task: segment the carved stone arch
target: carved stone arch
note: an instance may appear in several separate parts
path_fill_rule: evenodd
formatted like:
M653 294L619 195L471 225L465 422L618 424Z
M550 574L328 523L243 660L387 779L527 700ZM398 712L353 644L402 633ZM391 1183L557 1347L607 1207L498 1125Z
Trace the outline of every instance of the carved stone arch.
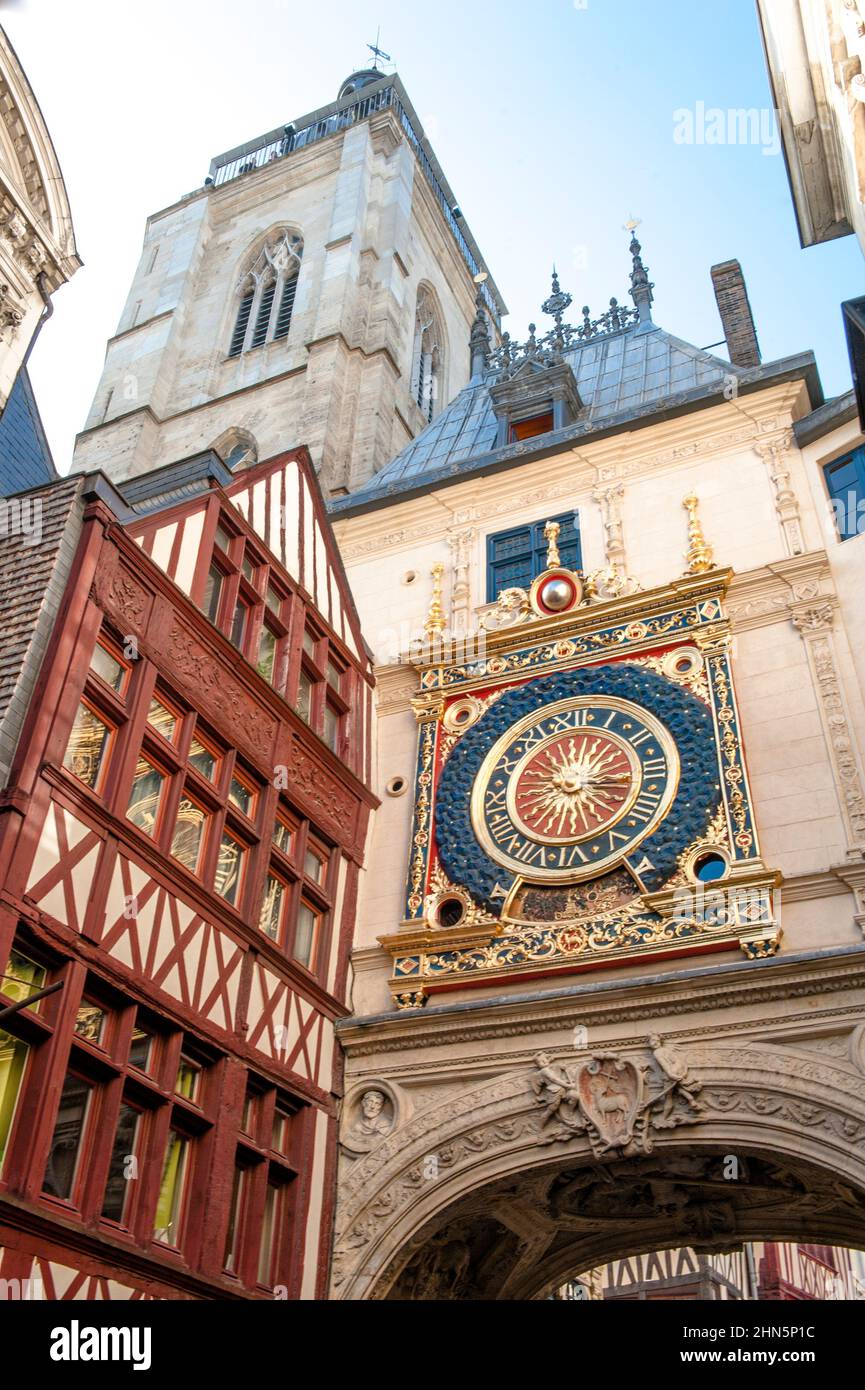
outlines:
M728 1246L746 1239L812 1239L817 1243L865 1245L865 1077L832 1059L762 1045L728 1046L717 1043L682 1045L688 1075L700 1083L700 1115L686 1127L652 1127L647 1144L631 1153L621 1148L599 1157L586 1131L560 1135L545 1120L529 1064L468 1090L458 1091L416 1111L348 1170L340 1189L333 1271L333 1297L355 1299L387 1297L431 1243L454 1278L463 1261L460 1220L499 1225L512 1239L514 1264L496 1297L539 1297L555 1280L643 1248L649 1250L716 1240L710 1229L689 1231L684 1218L715 1222ZM583 1232L557 1250L549 1246L562 1235L550 1214L551 1187L567 1174L586 1172L602 1183L606 1172L621 1181L659 1183L670 1207L666 1225L641 1227L632 1217L601 1231ZM753 1176L743 1183L729 1182L717 1198L686 1212L678 1210L691 1180L682 1174L682 1162L715 1164L727 1156L737 1156ZM648 1046L621 1051L639 1069L652 1057Z
M258 445L254 435L246 430L233 426L221 434L210 446L228 466L234 469L249 468L259 461Z
M76 250L71 212L62 173L53 143L36 99L21 65L5 33L0 28L0 112L2 116L2 175L9 180L2 197L6 219L16 211L29 225L16 240L26 245L29 231L37 237L45 260L34 271L44 271L52 292L73 275L81 263Z
M251 283L278 274L280 270L298 273L302 262L304 243L302 232L294 225L283 223L274 223L264 232L259 234L238 260L235 273L235 290L239 295Z
M412 340L410 387L412 398L427 422L433 419L444 406L447 359L447 341L443 312L436 292L428 282L422 281L418 284Z

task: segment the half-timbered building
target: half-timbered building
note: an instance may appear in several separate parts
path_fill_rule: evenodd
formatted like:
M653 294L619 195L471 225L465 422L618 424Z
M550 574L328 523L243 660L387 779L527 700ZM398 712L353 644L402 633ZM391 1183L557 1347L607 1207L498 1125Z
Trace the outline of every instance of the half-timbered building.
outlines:
M212 453L142 476L120 492L100 474L81 475L41 490L36 501L51 518L38 547L3 553L11 663L4 672L2 724L14 746L0 813L0 1277L23 1296L65 1298L312 1298L324 1292L332 1205L338 1077L333 1024L344 1014L357 880L369 811L371 668L309 457L295 450L235 475ZM41 552L46 593L64 554L71 557L37 672L38 597L15 607ZM27 709L17 728L10 720L18 701Z

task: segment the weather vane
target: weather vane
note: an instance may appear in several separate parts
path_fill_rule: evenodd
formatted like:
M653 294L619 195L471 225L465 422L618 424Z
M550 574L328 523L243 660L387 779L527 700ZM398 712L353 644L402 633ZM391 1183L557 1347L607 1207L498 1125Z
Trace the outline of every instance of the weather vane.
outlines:
M391 55L385 52L379 47L380 31L380 26L378 26L375 44L366 44L367 48L374 54L373 69L377 71L380 59L386 62L391 62Z
M632 214L623 226L623 230L629 231L632 235L635 233L637 227L641 225L641 219L635 218Z

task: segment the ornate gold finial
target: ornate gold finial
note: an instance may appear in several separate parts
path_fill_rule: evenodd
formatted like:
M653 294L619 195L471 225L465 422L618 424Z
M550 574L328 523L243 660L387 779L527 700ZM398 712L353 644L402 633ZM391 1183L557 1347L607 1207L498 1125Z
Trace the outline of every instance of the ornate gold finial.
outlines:
M558 547L558 538L561 528L559 522L549 521L545 524L544 535L548 543L547 565L548 569L559 567L561 563Z
M706 542L698 513L698 497L692 493L683 500L683 506L688 511L689 519L688 528L689 546L687 554L688 572L692 574L701 574L713 569L713 548Z
M445 629L445 621L442 603L442 579L444 574L445 566L443 562L437 561L432 567L433 591L427 620L425 624L425 634L431 638Z

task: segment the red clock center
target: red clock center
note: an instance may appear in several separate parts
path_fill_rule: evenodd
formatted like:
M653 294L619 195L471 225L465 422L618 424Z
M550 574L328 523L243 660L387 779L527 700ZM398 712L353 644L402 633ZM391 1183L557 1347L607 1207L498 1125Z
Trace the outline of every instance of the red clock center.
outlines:
M635 770L631 759L620 742L603 733L566 734L547 743L519 769L514 792L514 811L525 832L534 839L550 841L573 841L592 835L618 820L632 799L635 789Z

